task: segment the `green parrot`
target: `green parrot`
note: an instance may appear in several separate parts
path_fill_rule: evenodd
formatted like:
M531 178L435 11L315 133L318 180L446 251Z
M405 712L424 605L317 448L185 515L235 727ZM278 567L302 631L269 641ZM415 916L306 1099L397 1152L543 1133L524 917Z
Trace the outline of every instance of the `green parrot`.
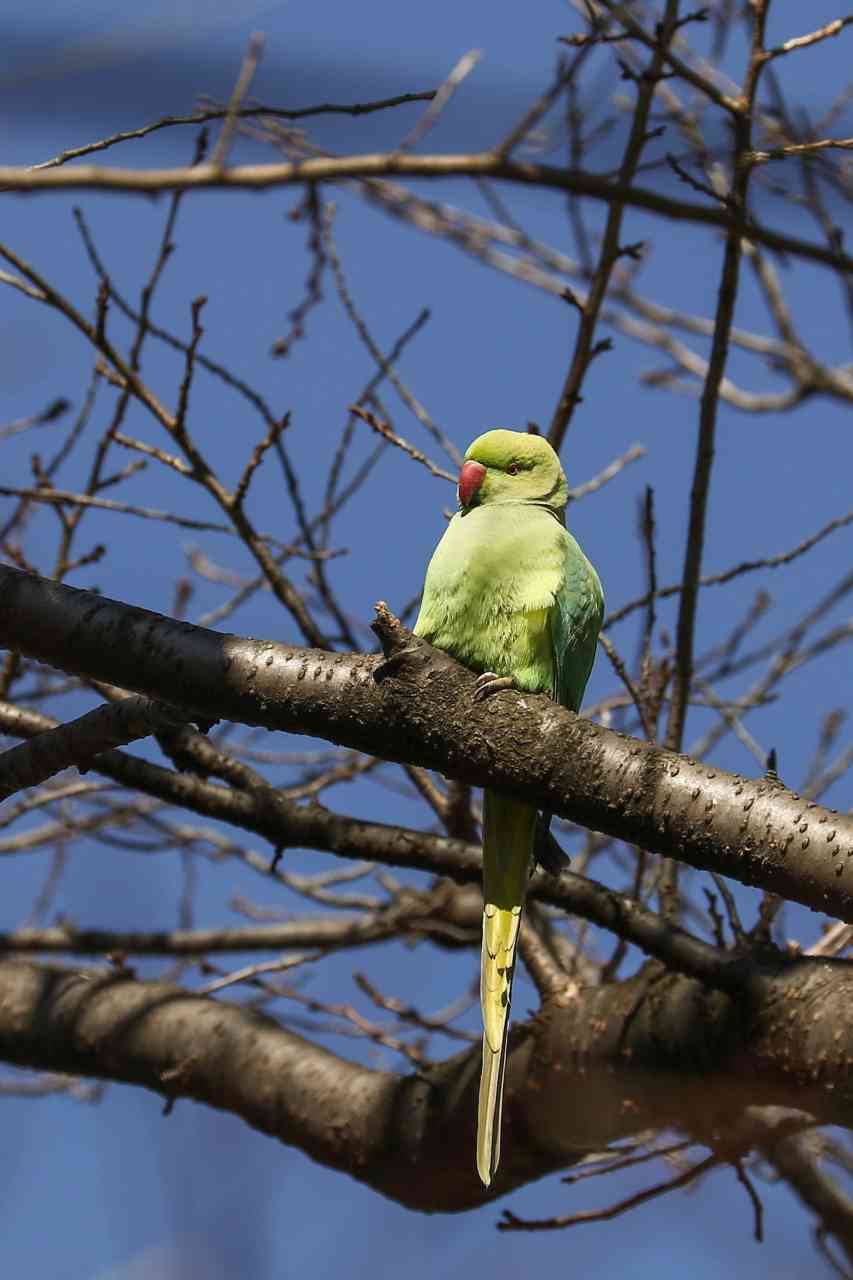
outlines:
M478 700L508 687L548 694L567 708L578 711L595 657L604 604L599 576L565 526L568 489L558 456L543 437L499 428L479 436L468 448L458 481L459 511L453 516L429 563L415 634L480 673L473 695ZM487 1187L499 1164L502 1100L511 996L518 931L532 861L537 812L534 806L487 787L483 806L483 874L484 902L480 993L484 1029L475 1162L481 1179Z

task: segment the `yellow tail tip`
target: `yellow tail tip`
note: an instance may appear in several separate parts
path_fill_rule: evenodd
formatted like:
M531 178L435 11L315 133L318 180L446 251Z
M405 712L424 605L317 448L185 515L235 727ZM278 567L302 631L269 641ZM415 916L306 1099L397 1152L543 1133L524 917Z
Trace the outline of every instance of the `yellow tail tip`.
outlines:
M501 908L487 901L484 908L481 968L481 1002L484 1030L482 1046L482 1064L479 1093L476 1156L477 1171L483 1184L488 1187L498 1167L500 1158L502 1101L507 1053L507 1041L516 945L522 907Z

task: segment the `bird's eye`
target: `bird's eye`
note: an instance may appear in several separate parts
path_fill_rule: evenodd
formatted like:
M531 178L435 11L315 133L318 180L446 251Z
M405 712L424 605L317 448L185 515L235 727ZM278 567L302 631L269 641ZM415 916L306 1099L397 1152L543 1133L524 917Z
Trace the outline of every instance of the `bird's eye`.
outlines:
M515 476L519 471L519 465L516 463L511 463L506 469L507 474Z

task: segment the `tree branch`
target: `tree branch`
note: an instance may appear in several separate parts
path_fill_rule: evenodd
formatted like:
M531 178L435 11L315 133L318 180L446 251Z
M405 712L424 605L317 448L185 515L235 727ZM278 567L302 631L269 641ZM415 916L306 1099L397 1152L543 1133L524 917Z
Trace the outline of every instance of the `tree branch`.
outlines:
M492 178L522 185L570 192L575 195L645 209L667 218L726 229L736 224L726 210L679 200L636 185L625 188L603 176L533 163L505 160L489 152L467 154L410 155L398 153L324 157L275 164L235 166L223 171L208 163L186 168L140 170L84 165L35 171L24 167L0 166L0 191L34 193L51 190L117 191L156 194L168 191L219 188L261 190L313 182L400 175L425 178L460 177ZM778 251L817 262L844 272L853 272L853 258L839 250L798 239L749 220L744 231L751 240Z
M739 997L710 994L694 981L647 970L624 982L578 989L548 999L536 1020L515 1029L507 1076L505 1126L510 1133L500 1178L488 1193L478 1181L470 1156L478 1048L406 1076L350 1064L255 1012L162 982L139 982L126 972L60 969L12 959L0 961L0 1058L18 1066L119 1081L148 1088L172 1102L183 1096L231 1112L256 1128L414 1209L451 1212L482 1203L616 1141L652 1129L675 1128L714 1149L722 1138L728 1155L755 1142L755 1125L748 1122L752 1107L771 1105L793 1107L814 1122L850 1126L847 1061L853 1060L853 1025L846 1015L853 995L853 966L842 961L778 960L748 965Z
M380 605L376 627L389 658L311 650L216 633L0 565L0 644L60 669L100 680L176 705L208 721L223 718L271 729L312 735L384 758L431 768L470 784L499 786L586 827L789 898L853 923L853 818L806 801L771 778L748 779L589 723L546 698L508 691L481 707L471 703L472 675L447 656L416 640ZM404 858L409 838L395 829L372 824ZM225 795L250 807L252 799L225 791ZM200 781L187 778L188 792Z
M93 757L107 749L165 730L173 730L183 724L183 719L171 708L141 697L131 697L114 704L108 703L96 708L73 721L50 729L27 742L0 754L0 801L22 789L36 785L71 766L77 766L83 773Z

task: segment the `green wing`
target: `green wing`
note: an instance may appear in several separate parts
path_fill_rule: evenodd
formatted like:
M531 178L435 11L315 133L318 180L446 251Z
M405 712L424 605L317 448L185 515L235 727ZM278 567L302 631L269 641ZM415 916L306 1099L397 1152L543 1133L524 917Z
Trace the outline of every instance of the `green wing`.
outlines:
M579 711L596 654L597 640L604 614L604 596L598 574L569 534L563 581L556 595L550 618L553 665L553 695L556 701L575 711Z

